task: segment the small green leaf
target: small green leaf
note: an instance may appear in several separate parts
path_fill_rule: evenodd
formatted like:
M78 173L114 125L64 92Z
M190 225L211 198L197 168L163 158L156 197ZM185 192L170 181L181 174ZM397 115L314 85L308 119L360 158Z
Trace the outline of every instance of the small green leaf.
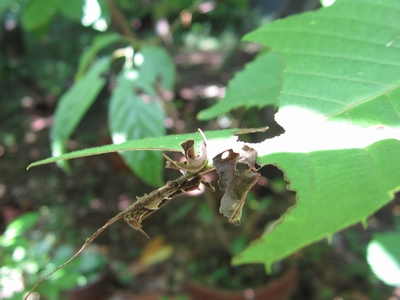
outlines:
M0 2L0 14L4 11L12 4L16 1L14 0L3 0L1 1Z
M66 143L86 112L92 104L101 90L104 86L107 80L101 75L108 70L110 66L110 57L103 57L97 61L81 79L74 83L74 84L61 98L56 110L54 118L54 123L50 133L52 152L53 156L57 156L63 154L65 151Z
M142 48L139 52L135 54L135 64L140 73L141 81L150 83L153 87L160 79L161 81L162 87L168 90L172 91L174 87L176 74L175 65L167 51L163 49L165 48L154 46L147 46Z
M13 239L19 236L25 232L29 229L36 225L39 219L39 214L36 212L29 212L20 216L10 223L7 227L3 235L7 239Z
M198 115L198 120L208 120L235 109L242 107L248 108L253 107L261 108L270 105L278 108L278 94L282 85L282 78L281 76L283 69L282 59L280 55L273 53L263 53L257 57L255 61L248 63L243 71L239 72L235 76L229 83L227 88L225 97L211 107L200 112Z
M89 275L90 273L94 273L103 271L107 265L107 259L102 255L98 252L94 251L87 251L82 253L82 258L79 265L79 271L85 275Z
M92 44L80 57L79 63L78 70L75 76L76 81L80 79L85 73L87 69L91 62L97 54L98 52L107 47L121 40L122 38L120 34L114 32L110 33L101 34L97 35L93 40Z
M114 143L120 143L129 140L138 139L148 137L155 137L164 135L166 131L164 123L165 116L158 95L163 90L157 90L157 88L172 90L175 80L175 71L173 62L168 53L162 47L147 46L142 48L140 52L136 54L134 60L136 68L127 67L121 73L117 82L117 87L114 92L110 101L109 118L111 133ZM125 161L130 167L142 180L151 185L158 186L162 184L162 172L163 166L161 153L137 151L139 152L123 152L121 154Z
M120 143L147 137L155 137L165 135L164 114L162 107L157 98L143 100L135 89L139 89L138 85L140 82L141 73L132 69L127 69L122 71L117 81L117 86L112 95L110 103L109 114L109 119L111 135L114 143ZM153 186L161 186L163 181L162 177L163 161L161 153L150 151L147 152L141 151L120 153L127 164L143 181ZM149 98L151 96L145 95Z
M55 15L57 11L58 1L56 0L30 0L26 8L23 13L22 18L22 24L24 28L28 31L35 31L40 29L48 25Z
M367 248L367 260L372 270L377 277L388 285L400 287L400 232L398 229L396 232L380 234L374 234L374 235Z
M60 2L58 8L60 13L74 21L81 21L83 14L83 7L85 3L85 0L67 0L69 1L64 1Z

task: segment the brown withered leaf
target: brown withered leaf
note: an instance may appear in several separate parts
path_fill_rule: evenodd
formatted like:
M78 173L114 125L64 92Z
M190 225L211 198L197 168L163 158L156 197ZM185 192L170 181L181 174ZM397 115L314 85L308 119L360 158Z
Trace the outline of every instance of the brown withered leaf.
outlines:
M257 154L256 150L246 145L244 145L244 146L240 152L240 158L239 162L241 163L245 163L250 167L248 168L254 169L255 162L257 158Z
M260 132L264 132L270 128L267 126L264 127L258 128L242 128L237 131L233 134L238 135L253 133Z
M199 130L203 138L203 142L202 142L200 150L200 154L197 155L194 146L194 140L191 139L183 142L180 145L182 146L184 155L185 155L186 161L182 163L183 162L178 162L173 160L164 154L166 161L166 168L174 169L179 170L185 172L196 172L202 170L207 164L206 140L204 134Z
M214 157L213 162L219 175L220 179L218 183L221 190L226 190L221 200L220 213L227 217L232 224L240 225L240 219L242 214L242 210L247 194L257 181L261 175L255 171L254 166L257 155L256 151L245 145L240 153L236 153L232 150L228 150ZM241 173L236 168L237 163L246 163L250 168Z

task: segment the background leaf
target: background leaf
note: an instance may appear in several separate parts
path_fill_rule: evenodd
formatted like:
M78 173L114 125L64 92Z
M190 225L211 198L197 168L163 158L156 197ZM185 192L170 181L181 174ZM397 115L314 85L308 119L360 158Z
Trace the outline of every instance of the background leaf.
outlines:
M168 90L172 91L174 87L176 78L176 74L175 65L172 60L169 54L163 48L155 46L147 46L142 48L139 52L135 54L135 64L138 69L140 73L140 80L143 82L147 82L153 85L159 80L161 80L162 87Z
M400 1L372 1L364 0L350 1L342 0L330 7L271 23L247 35L244 39L258 42L283 55L285 68L283 74L284 84L280 97L280 108L275 120L287 131L282 135L253 146L259 152L259 163L276 165L283 170L290 189L297 191L298 203L282 217L281 221L270 234L265 234L234 259L234 264L262 262L268 265L289 255L299 249L324 237L330 238L334 233L357 222L366 223L368 216L391 200L400 187L400 89L399 41L395 40L400 31L399 15Z
M5 238L9 240L15 238L19 236L31 228L36 225L39 219L39 213L35 212L29 212L20 216L11 222L7 227L4 233L4 238Z
M368 245L367 252L367 259L370 266L374 273L377 277L388 285L400 287L400 232L398 228L395 232L393 232L382 234L375 234L372 239Z
M61 98L57 106L54 118L55 121L50 132L52 152L53 156L57 156L65 152L66 143L88 109L94 101L106 82L106 78L102 77L102 73L108 70L111 62L109 57L103 57L95 62L84 76L73 85Z
M57 11L57 6L58 2L55 0L30 0L23 14L22 19L22 24L24 28L28 31L33 31L38 30L48 25L55 15Z
M82 18L83 14L83 7L85 3L85 0L70 0L66 1L62 1L58 7L60 13L69 18L72 20L80 22Z
M167 52L160 47L152 46L143 47L134 57L134 62L137 68L129 66L130 63L128 59L124 70L122 71L117 81L117 87L113 93L110 103L109 114L109 119L111 134L114 144L147 137L155 137L165 135L166 131L164 123L165 117L161 101L161 97L157 94L163 92L157 88L172 90L175 83L175 69L172 60ZM129 167L145 182L153 186L158 186L162 185L163 167L163 161L161 153L156 152L133 151L120 153Z
M273 53L262 53L252 62L248 63L243 71L239 72L235 76L229 83L227 88L225 97L211 107L200 112L198 115L198 120L208 120L214 118L231 110L241 107L249 108L254 106L260 108L268 105L272 105L278 108L278 94L282 84L281 74L283 69L282 60L280 55Z
M4 0L0 1L0 13L1 13L5 10L13 3L14 3L15 0Z
M93 40L92 44L81 56L79 62L78 70L75 76L75 80L79 80L84 75L86 70L98 52L110 45L122 39L121 35L117 33L113 32L114 33L109 33L101 34L97 35Z
M135 89L139 88L136 84L140 73L132 69L128 69L122 71L117 81L117 86L112 95L109 110L109 121L112 138L114 143L118 143L125 142L129 140L135 140L146 137L155 137L165 135L166 132L164 124L165 117L160 102L155 98L146 101L139 96ZM162 185L163 165L161 153L150 151L146 152L142 151L137 151L133 152L120 152L124 160L143 181L153 186L158 186Z

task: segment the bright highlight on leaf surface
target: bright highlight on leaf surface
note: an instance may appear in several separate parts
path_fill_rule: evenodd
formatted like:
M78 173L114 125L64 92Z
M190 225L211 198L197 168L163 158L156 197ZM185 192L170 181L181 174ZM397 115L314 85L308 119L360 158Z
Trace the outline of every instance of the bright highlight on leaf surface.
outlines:
M271 233L265 234L234 259L234 264L260 262L269 265L320 239L330 237L336 232L358 222L365 224L368 217L393 198L395 192L400 190L400 80L400 41L395 41L388 47L388 43L399 36L400 26L399 19L400 1L342 0L327 8L273 22L245 36L245 40L259 43L282 55L284 64L283 85L279 98L280 107L275 119L285 130L285 134L252 146L259 154L258 162L262 164L273 164L283 170L290 189L297 191L297 204L283 216Z
M372 240L369 244L367 248L367 260L373 272L377 277L388 285L400 287L400 233L399 229L396 230L398 231L384 234L378 234L374 235Z

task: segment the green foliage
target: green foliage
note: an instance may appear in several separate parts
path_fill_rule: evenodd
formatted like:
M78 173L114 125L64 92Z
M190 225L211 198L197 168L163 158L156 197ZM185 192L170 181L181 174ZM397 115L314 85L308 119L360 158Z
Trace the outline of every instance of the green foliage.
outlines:
M72 0L68 1L54 0L29 0L23 12L22 19L22 24L25 30L42 34L46 31L49 25L58 14L60 14L75 22L82 22L83 25L87 26L92 25L94 28L103 30L103 28L98 28L95 23L100 20L104 21L107 25L109 22L109 10L107 5L104 0L89 1L85 3L85 0ZM3 4L0 4L0 12L14 2L15 1L7 1Z
M80 57L79 63L78 70L76 74L75 79L77 81L84 75L87 69L91 62L95 59L98 52L107 47L123 39L121 35L117 33L106 33L104 34L100 34L94 37L92 44Z
M197 133L182 134L178 135L173 135L129 141L119 144L114 144L80 150L71 152L57 157L53 157L29 164L28 169L32 167L44 164L93 155L122 151L145 150L171 151L175 152L179 152L182 150L179 143L185 140L193 139L198 146L202 140L201 134ZM232 136L238 129L225 129L227 130L209 131L205 131L204 134L206 135L209 154L211 158L224 150L227 144L231 145L236 142L237 138Z
M387 233L376 233L368 245L367 252L367 259L370 266L375 275L381 280L387 284L393 286L400 287L400 228L397 227L396 231Z
M273 164L283 170L290 189L297 192L297 204L283 215L275 227L234 258L233 264L264 263L269 270L271 264L288 256L305 246L324 238L330 240L333 234L357 222L365 224L368 217L391 200L400 187L400 105L399 30L398 14L400 3L396 0L343 0L330 7L272 22L245 36L244 40L262 44L270 51L261 54L233 79L229 84L226 96L221 102L199 114L200 119L206 120L240 107L261 107L272 105L280 108L275 119L286 132L277 137L249 145L258 152L257 162L261 165ZM109 113L110 129L115 143L123 143L77 151L37 162L30 166L114 151L145 150L180 151L179 143L192 137L197 144L202 140L199 133L164 136L163 124L164 116L159 96L160 90L173 88L175 81L173 64L168 54L158 47L143 47L133 56L127 50L125 66L118 75L117 86L112 95ZM105 83L101 75L109 70L110 58L100 58L85 72L89 64L100 50L120 40L117 35L108 35L95 41L91 49L82 58L77 82L63 97L57 110L52 134L53 152L62 153L67 140ZM162 161L160 153L131 151L121 153L128 165L148 184L159 185L162 179ZM234 129L204 132L207 138L208 164L219 153L240 146L233 136ZM25 26L36 28L48 22L50 15L34 20L25 21Z
M400 169L396 167L400 162L399 121L400 99L398 90L400 70L396 64L396 58L400 53L399 48L386 45L397 36L398 30L387 25L398 17L394 6L400 8L397 1L378 2L360 1L341 1L331 7L274 22L247 35L244 39L261 43L282 54L285 67L283 74L284 83L280 96L280 107L275 119L285 130L285 134L263 142L256 146L261 164L273 164L284 170L290 189L297 191L297 205L285 215L272 233L265 234L240 255L234 259L234 263L263 262L269 264L283 258L304 246L325 237L329 238L336 232L356 222L365 223L368 216L392 199L394 192L399 188ZM350 32L344 28L354 28ZM357 19L352 18L357 13Z
M53 0L30 0L23 14L22 23L25 29L29 31L36 31L43 28L43 27L47 27L50 22L53 18L57 12L57 2Z
M237 74L229 83L225 96L222 100L211 107L200 112L198 115L198 120L208 120L214 118L231 110L241 107L249 108L254 106L260 108L268 105L279 106L278 101L278 94L282 85L281 73L283 68L281 56L277 54L267 52L258 56L255 61L247 64L245 69Z
M4 0L0 2L0 13L1 13L7 9L14 1L15 0Z
M21 299L23 293L25 293L39 280L42 275L46 273L55 265L62 263L70 257L75 251L74 246L67 244L55 245L56 240L42 230L43 239L34 241L27 234L32 228L38 226L40 217L39 213L35 212L28 212L18 217L8 225L3 235L0 236L0 287L4 295L8 299ZM87 251L79 258L69 265L48 282L39 287L39 292L49 299L59 299L60 292L64 290L69 290L92 281L99 276L106 266L107 262L104 256L93 250ZM15 286L17 282L22 280L24 275L27 279L27 283L24 291L15 293L12 298L7 297L15 292L11 287Z
M128 58L124 68L121 72L117 80L117 86L111 97L109 109L109 118L111 135L114 143L119 143L127 141L149 137L156 137L165 135L166 131L164 123L165 117L164 112L158 90L172 90L175 83L175 67L167 52L160 47L148 46L143 48L133 57L134 67ZM120 153L127 164L143 181L152 186L159 186L163 183L162 176L163 162L161 153L155 152L131 152Z
M51 140L52 152L55 157L65 152L67 142L70 136L77 126L86 112L92 104L105 84L107 80L101 75L109 69L111 62L109 57L103 57L96 62L85 75L70 88L61 98L55 114L55 119L54 124L51 130ZM62 164L63 168L67 168L66 164Z
M123 71L120 75L117 81L117 87L114 92L111 99L109 112L110 128L111 133L114 143L119 143L151 136L155 137L165 135L164 121L165 117L160 103L156 100L148 100L146 103L136 91L141 87L136 81L136 76L141 77L136 70L130 68ZM161 153L157 152L132 151L130 152L122 152L120 153L128 165L147 183L154 186L160 186L162 183L162 158Z
M18 218L8 225L5 231L1 240L2 245L7 244L14 242L14 239L18 237L25 232L34 226L37 222L39 218L39 217L38 213L34 212L30 212L25 214Z
M83 16L83 9L82 9L85 3L85 0L70 0L68 1L62 1L62 3L59 7L59 12L67 17L72 20L80 22Z

